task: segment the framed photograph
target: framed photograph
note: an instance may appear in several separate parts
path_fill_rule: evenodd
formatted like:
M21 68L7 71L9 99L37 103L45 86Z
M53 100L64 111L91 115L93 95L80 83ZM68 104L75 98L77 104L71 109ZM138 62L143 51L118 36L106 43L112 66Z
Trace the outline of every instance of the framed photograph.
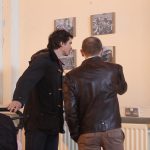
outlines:
M105 14L101 14L91 15L91 34L94 35L98 35L111 34L115 32L115 23L114 25L115 21L115 13L103 13Z
M64 56L60 57L60 59L64 65L63 64L63 69L66 70L70 70L76 67L76 51L74 48L68 56Z
M70 17L72 18L68 18L58 19L54 20L54 28L55 30L60 29L64 29L69 32L74 36L76 36L76 18L74 17Z
M103 61L108 62L115 63L115 47L113 46L103 46L102 50L101 57Z
M125 110L125 116L130 117L139 117L139 108L134 108L126 107Z

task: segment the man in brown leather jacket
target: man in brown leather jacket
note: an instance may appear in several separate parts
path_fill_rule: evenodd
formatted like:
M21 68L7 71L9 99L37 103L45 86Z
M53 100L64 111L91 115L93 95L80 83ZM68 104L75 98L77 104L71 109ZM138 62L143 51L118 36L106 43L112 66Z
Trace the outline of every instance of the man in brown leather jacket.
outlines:
M73 140L78 143L79 150L100 150L102 146L104 150L123 150L124 133L121 129L121 120L118 101L117 94L122 94L126 92L127 88L127 84L124 78L122 67L121 65L105 62L103 62L100 57L99 58L102 47L101 41L95 37L89 37L84 40L82 44L82 48L81 52L85 59L80 66L67 73L65 77L64 84L64 99L66 120L69 128L70 134Z

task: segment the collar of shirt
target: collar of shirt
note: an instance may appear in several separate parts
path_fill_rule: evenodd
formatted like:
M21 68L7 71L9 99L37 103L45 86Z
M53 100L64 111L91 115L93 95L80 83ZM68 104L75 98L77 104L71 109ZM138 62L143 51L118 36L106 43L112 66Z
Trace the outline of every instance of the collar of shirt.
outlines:
M85 59L89 59L95 57L101 57L99 55L95 55L93 56L85 57Z

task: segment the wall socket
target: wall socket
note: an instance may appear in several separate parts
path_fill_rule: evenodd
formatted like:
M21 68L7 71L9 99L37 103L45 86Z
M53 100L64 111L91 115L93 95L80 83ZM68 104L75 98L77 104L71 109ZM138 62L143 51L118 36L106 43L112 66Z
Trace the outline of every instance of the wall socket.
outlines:
M125 116L132 117L139 117L139 109L137 108L126 107L125 110Z

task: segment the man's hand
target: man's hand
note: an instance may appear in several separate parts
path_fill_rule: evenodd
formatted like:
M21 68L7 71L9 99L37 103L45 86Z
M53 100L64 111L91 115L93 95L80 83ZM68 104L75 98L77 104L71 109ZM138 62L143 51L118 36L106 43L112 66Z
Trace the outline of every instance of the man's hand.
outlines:
M22 104L21 103L21 102L14 100L7 106L9 107L7 107L10 112L15 112L20 109L21 109Z

